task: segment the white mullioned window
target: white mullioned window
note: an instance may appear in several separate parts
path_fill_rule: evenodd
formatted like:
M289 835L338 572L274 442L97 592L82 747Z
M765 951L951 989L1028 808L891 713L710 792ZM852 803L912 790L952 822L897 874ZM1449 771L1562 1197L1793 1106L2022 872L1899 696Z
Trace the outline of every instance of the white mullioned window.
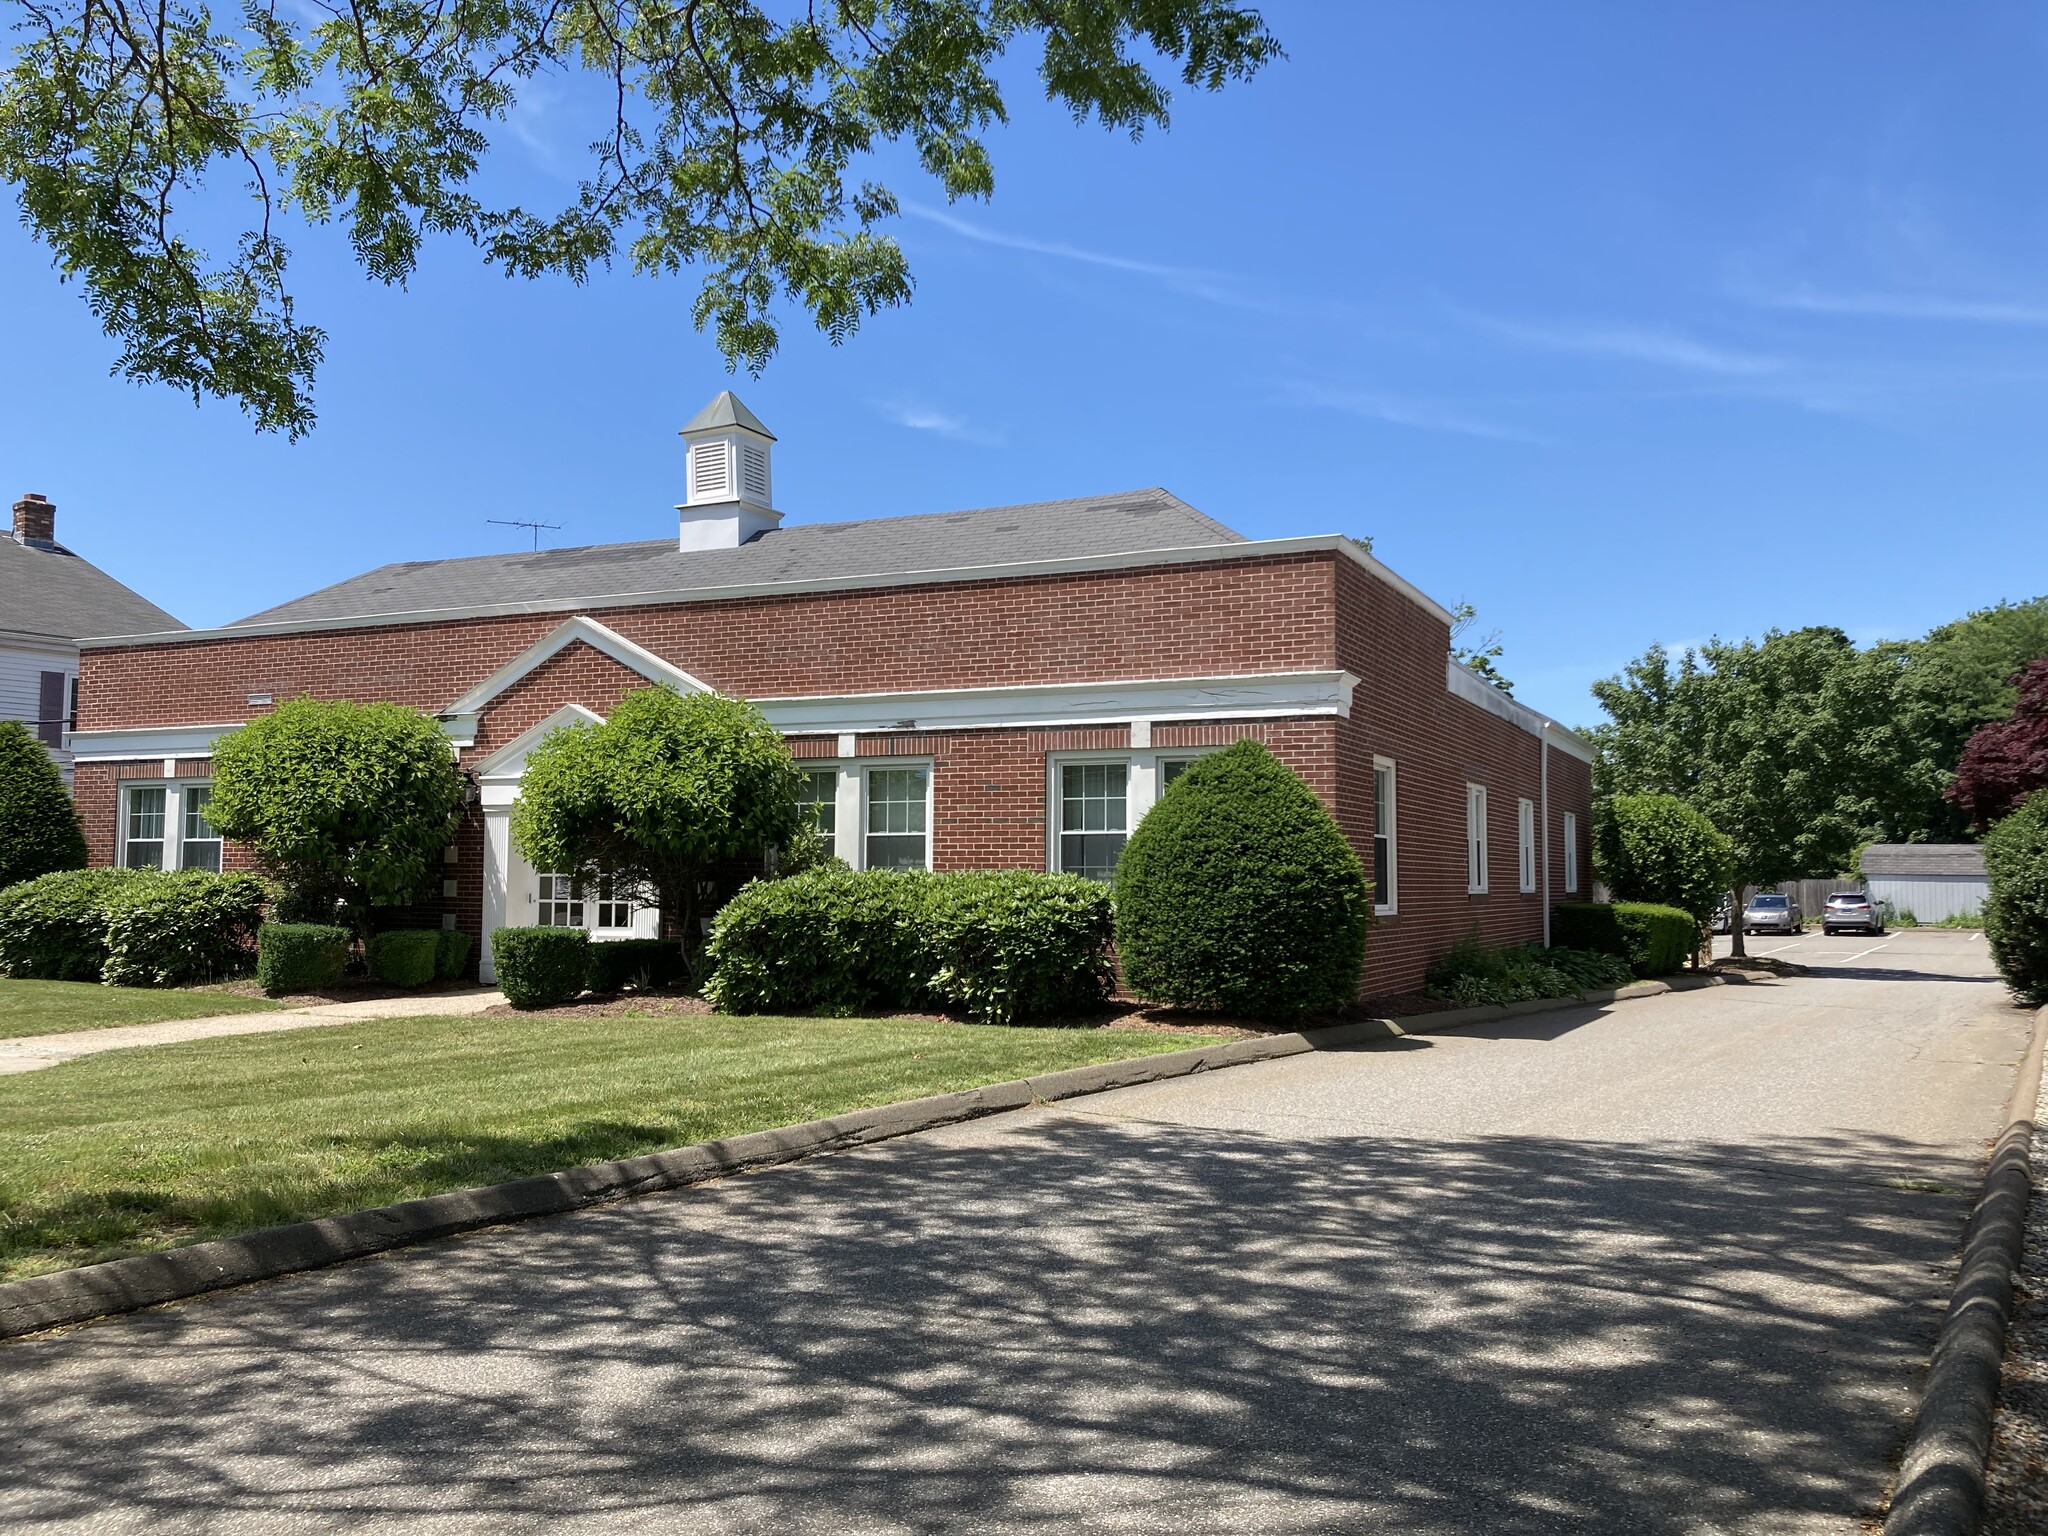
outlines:
M629 930L634 928L639 892L633 882L610 875L600 875L593 883L593 898L595 910L591 926L599 930Z
M922 766L900 767L870 767L865 773L865 786L863 867L870 869L927 869L931 867L930 815L931 769Z
M1374 757L1373 877L1375 890L1374 910L1382 914L1393 914L1398 908L1396 766L1391 759Z
M118 822L117 864L127 868L196 869L217 872L223 868L223 840L206 813L212 790L208 783L171 780L128 781L122 785Z
M823 839L836 845L838 812L837 799L840 774L836 767L824 768L806 768L801 771L802 783L798 796L799 804L809 816Z
M1058 766L1058 870L1102 881L1111 880L1128 837L1130 764L1126 761L1065 763Z
M1482 894L1488 891L1488 853L1486 819L1487 795L1485 785L1467 783L1468 893Z
M1519 888L1524 894L1537 890L1538 870L1536 839L1536 808L1533 801L1525 798L1518 801L1518 858Z
M537 925L546 927L586 928L583 898L575 889L575 877L570 874L551 872L538 873Z
M1579 889L1578 858L1578 821L1575 813L1565 812L1562 817L1563 863L1563 886L1566 893L1576 893Z

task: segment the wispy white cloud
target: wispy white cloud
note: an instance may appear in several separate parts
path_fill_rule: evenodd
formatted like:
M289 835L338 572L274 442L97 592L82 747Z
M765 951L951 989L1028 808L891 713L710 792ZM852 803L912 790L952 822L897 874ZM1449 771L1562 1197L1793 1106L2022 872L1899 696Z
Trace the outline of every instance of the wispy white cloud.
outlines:
M1004 443L1001 435L976 426L963 416L911 401L879 400L873 403L899 426L981 446L996 447Z
M1046 240L996 230L935 207L907 201L901 204L903 213L938 226L973 242L1146 277L1161 283L1175 291L1210 302L1243 308L1268 308L1261 299L1244 291L1240 280L1229 273L1146 260L1088 249L1059 241Z
M1478 329L1517 343L1550 350L1619 358L1685 371L1728 377L1759 377L1783 372L1794 365L1784 358L1708 344L1667 328L1604 322L1534 322L1454 309L1459 318Z
M1742 295L1748 302L1763 307L1816 314L2027 327L2048 326L2048 303L1967 298L1943 295L1872 291L1844 292L1798 287L1775 291L1748 291Z
M1342 390L1295 382L1283 386L1283 393L1294 402L1349 414L1360 418L1414 429L1504 442L1546 446L1554 440L1517 427L1486 420L1431 401L1380 392Z

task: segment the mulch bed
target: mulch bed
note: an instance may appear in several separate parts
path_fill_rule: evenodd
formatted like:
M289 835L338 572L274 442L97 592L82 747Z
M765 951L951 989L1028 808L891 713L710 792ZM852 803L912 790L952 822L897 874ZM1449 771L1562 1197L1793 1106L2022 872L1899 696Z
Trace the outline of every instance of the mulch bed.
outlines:
M2037 1536L2048 1528L2048 1091L2044 1091L2037 1114L2032 1154L2035 1179L2022 1263L2004 1361L1998 1410L1994 1423L1981 1536Z

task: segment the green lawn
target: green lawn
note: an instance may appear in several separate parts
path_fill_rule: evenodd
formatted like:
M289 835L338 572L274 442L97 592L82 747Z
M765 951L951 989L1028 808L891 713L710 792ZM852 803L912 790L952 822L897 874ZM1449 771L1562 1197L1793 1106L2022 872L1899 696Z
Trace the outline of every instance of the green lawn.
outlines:
M272 1009L281 1005L266 1000L217 991L110 987L95 983L0 979L0 1039Z
M14 1278L272 1225L611 1159L1074 1066L1186 1048L1214 1037L1099 1029L1026 1029L908 1021L691 1017L502 1017L401 1019L111 1052L0 1080L0 1278Z

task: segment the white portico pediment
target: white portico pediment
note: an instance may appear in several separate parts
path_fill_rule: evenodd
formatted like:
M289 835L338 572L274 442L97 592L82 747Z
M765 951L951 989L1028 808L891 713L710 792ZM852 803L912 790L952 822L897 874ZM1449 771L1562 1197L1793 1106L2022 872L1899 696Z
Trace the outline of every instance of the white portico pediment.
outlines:
M709 685L588 616L578 615L567 620L442 710L439 716L456 746L473 744L478 719L491 702L573 643L582 642L652 682L666 684L683 693L710 692Z
M602 723L602 716L584 706L574 703L563 706L504 745L474 768L481 792L483 808L487 811L509 808L516 799L529 754L551 732L566 725Z

